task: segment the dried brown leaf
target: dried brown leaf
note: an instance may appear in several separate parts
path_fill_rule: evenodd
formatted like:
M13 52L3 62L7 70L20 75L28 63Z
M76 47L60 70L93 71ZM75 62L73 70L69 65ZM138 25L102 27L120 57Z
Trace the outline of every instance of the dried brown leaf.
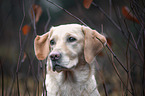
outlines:
M83 3L84 7L87 9L89 9L91 4L93 0L84 0Z
M137 18L136 19L135 15L132 14L132 13L127 6L123 6L122 8L122 12L123 16L127 19L135 22L139 24L139 22Z
M24 25L22 29L23 35L27 35L31 30L31 27L30 26L26 24L27 25Z
M33 12L34 9L35 17L35 23L37 23L38 22L40 17L42 13L42 9L41 6L37 5L33 5L32 9L33 8L33 10L31 10L32 19L33 17L34 19Z

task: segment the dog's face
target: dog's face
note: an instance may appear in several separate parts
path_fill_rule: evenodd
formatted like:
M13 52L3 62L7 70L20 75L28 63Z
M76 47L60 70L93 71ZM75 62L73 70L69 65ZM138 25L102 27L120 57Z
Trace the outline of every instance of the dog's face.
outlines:
M80 54L84 53L83 52L84 40L84 35L80 27L80 26L59 26L56 28L57 27L50 29L53 30L51 34L50 35L50 53L48 57L49 59L50 57L50 64L51 64L54 71L69 70L71 68L75 67L77 65L79 58Z
M45 59L48 55L48 59L50 60L50 64L53 71L55 71L56 70L58 72L66 70L69 70L77 65L81 57L84 56L85 59L87 63L91 63L91 62L95 56L102 48L106 41L105 37L97 32L98 31L93 30L88 27L83 26L76 24L70 24L66 25L63 25L55 27L52 27L49 32L41 36L37 36L35 39L34 43L35 53L38 59L41 60Z

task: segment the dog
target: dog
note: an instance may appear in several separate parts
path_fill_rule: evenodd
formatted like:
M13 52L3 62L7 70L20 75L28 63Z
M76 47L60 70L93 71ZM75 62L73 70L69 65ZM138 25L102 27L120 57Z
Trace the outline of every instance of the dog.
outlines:
M103 48L107 41L106 40L105 36L102 35L95 30L93 30L90 28L86 26L78 24L64 24L66 25L62 25L56 26L51 28L50 31L40 36L36 36L35 40L34 41L34 46L35 54L38 60L42 60L46 59L47 61L47 70L45 84L47 92L47 96L100 96L97 86L94 74L95 72L95 67L94 60L95 62L95 57Z

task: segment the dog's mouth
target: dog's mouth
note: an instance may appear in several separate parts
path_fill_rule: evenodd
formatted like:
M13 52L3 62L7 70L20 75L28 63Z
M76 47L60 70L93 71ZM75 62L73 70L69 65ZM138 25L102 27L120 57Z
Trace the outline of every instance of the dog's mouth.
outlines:
M68 70L68 68L67 68L63 66L62 66L56 62L53 62L52 66L53 64L53 71L55 71L59 72Z

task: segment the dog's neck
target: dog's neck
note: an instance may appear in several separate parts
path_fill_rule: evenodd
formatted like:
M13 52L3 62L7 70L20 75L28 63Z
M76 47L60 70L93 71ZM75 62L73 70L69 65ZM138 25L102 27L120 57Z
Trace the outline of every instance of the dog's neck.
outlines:
M76 74L75 76L74 71L63 71L62 74L63 75L62 78L62 83L69 82L75 83L77 81Z
M78 83L83 81L83 83L87 81L88 79L89 77L90 79L90 75L91 76L93 71L92 70L89 64L82 64L84 65L80 64L78 68L76 65L76 67L68 71L63 71L62 74L62 83L68 82L71 83ZM82 76L84 77L81 77Z

